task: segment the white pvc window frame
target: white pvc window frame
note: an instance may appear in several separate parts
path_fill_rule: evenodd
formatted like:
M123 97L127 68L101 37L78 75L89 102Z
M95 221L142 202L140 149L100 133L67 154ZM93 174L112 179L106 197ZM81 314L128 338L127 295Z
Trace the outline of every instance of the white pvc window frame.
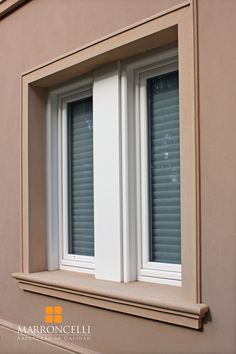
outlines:
M59 216L60 228L62 234L60 238L60 269L67 269L67 267L77 267L82 269L80 270L90 270L94 269L95 258L90 256L70 254L69 251L68 216L69 205L68 204L68 140L68 104L92 96L92 88L87 87L83 87L76 93L65 97L61 97L59 101L58 120L58 150L59 172L59 200L60 218Z
M50 92L48 101L47 130L47 150L48 162L47 166L48 196L48 266L49 270L62 269L94 274L95 264L95 257L70 254L69 251L68 223L68 144L67 140L68 120L68 104L82 99L88 97L92 97L92 86L93 82L91 76L79 80L75 83L57 89Z
M96 278L121 282L144 281L177 286L182 286L182 265L150 262L148 252L149 246L148 207L149 203L148 180L147 121L146 82L148 78L178 69L178 48L173 46L168 49L157 51L153 54L139 56L137 60L132 59L125 61L121 64L117 62L97 70L92 75L73 84L55 90L50 93L48 111L48 154L49 158L48 169L48 189L49 221L48 225L49 239L48 243L49 261L49 271L57 268L90 273L94 274ZM66 106L68 102L74 102L93 90L94 188L94 235L95 257L80 256L68 254L67 220L68 210L65 199L67 185L66 138ZM104 173L104 160L110 168ZM180 125L180 135L183 133ZM55 138L55 129L57 133Z
M142 218L142 224L141 237L139 249L140 254L139 257L139 280L148 280L153 281L157 278L161 278L179 281L181 280L181 264L176 264L156 262L151 262L150 259L150 219L149 215L150 213L149 208L150 204L149 195L149 162L148 139L148 126L147 93L147 80L151 78L178 70L178 62L173 62L175 63L168 64L147 70L143 71L137 71L135 78L135 86L137 86L139 91L137 107L138 109L137 116L139 116L140 128L140 135L136 138L140 140L136 143L140 145L140 162L141 196L142 202L141 206ZM180 285L177 282L176 285Z
M124 231L124 277L125 281L133 281L137 280L177 286L182 286L182 266L177 264L153 262L149 262L149 244L150 240L149 229L149 193L148 142L147 87L147 79L162 74L178 70L178 50L176 47L160 51L158 53L144 56L135 60L129 60L123 65L122 76L122 96L123 102L122 109L123 123L125 128L123 140L123 148L126 153L123 164L125 172L124 179L124 185L126 193L124 196L124 215L123 219L127 227Z

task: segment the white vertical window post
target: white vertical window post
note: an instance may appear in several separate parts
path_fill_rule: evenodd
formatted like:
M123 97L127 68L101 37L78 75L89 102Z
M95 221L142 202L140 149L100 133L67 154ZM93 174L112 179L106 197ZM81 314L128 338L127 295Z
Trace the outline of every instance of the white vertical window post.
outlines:
M93 102L94 122L94 215L95 245L95 278L100 279L119 281L123 281L122 256L122 185L121 180L122 176L121 165L122 161L121 154L120 88L120 64L117 62L94 72Z

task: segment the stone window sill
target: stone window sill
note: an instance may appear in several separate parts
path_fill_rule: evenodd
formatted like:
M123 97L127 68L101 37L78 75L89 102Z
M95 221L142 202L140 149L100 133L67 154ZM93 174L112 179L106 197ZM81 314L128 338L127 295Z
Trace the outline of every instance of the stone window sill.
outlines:
M204 304L195 304L184 299L181 288L171 286L140 282L122 283L111 282L111 281L98 280L92 275L60 270L54 271L46 271L35 273L13 273L12 276L18 280L21 289L28 291L88 305L150 319L170 323L195 329L202 328L204 317L208 311L208 306Z

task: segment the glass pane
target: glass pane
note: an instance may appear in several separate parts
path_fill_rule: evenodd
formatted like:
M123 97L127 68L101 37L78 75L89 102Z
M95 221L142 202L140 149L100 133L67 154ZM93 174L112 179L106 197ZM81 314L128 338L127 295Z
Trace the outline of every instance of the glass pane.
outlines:
M88 97L68 104L68 161L69 199L69 253L74 254L88 256L94 256L94 212L93 189L93 128L92 105L92 97Z
M176 71L154 77L148 80L148 102L149 124L149 169L150 183L149 182L150 195L150 261L155 262L181 264L181 236L180 213L180 166L179 125L179 100L178 77L178 72Z

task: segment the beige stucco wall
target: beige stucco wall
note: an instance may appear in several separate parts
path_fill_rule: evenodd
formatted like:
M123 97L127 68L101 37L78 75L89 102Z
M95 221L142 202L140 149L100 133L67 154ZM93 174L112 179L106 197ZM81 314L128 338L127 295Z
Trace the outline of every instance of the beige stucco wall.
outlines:
M202 301L210 306L211 318L205 326L203 331L197 331L134 317L24 292L19 289L16 281L11 278L10 273L21 271L20 219L20 74L32 68L89 42L181 2L177 0L34 0L0 21L0 190L0 237L1 241L0 258L0 318L16 324L30 325L43 323L44 305L63 304L65 322L74 323L78 321L92 325L92 340L79 344L103 353L116 354L165 354L177 353L185 354L232 354L236 352L236 275L236 244L235 240L236 230L236 109L234 104L236 75L234 66L236 61L236 27L235 22L236 0L199 0L199 54L201 189L202 247ZM17 353L14 333L2 330L0 340L0 353ZM41 343L40 353L55 353L53 348ZM25 345L21 352L32 353L32 349Z

